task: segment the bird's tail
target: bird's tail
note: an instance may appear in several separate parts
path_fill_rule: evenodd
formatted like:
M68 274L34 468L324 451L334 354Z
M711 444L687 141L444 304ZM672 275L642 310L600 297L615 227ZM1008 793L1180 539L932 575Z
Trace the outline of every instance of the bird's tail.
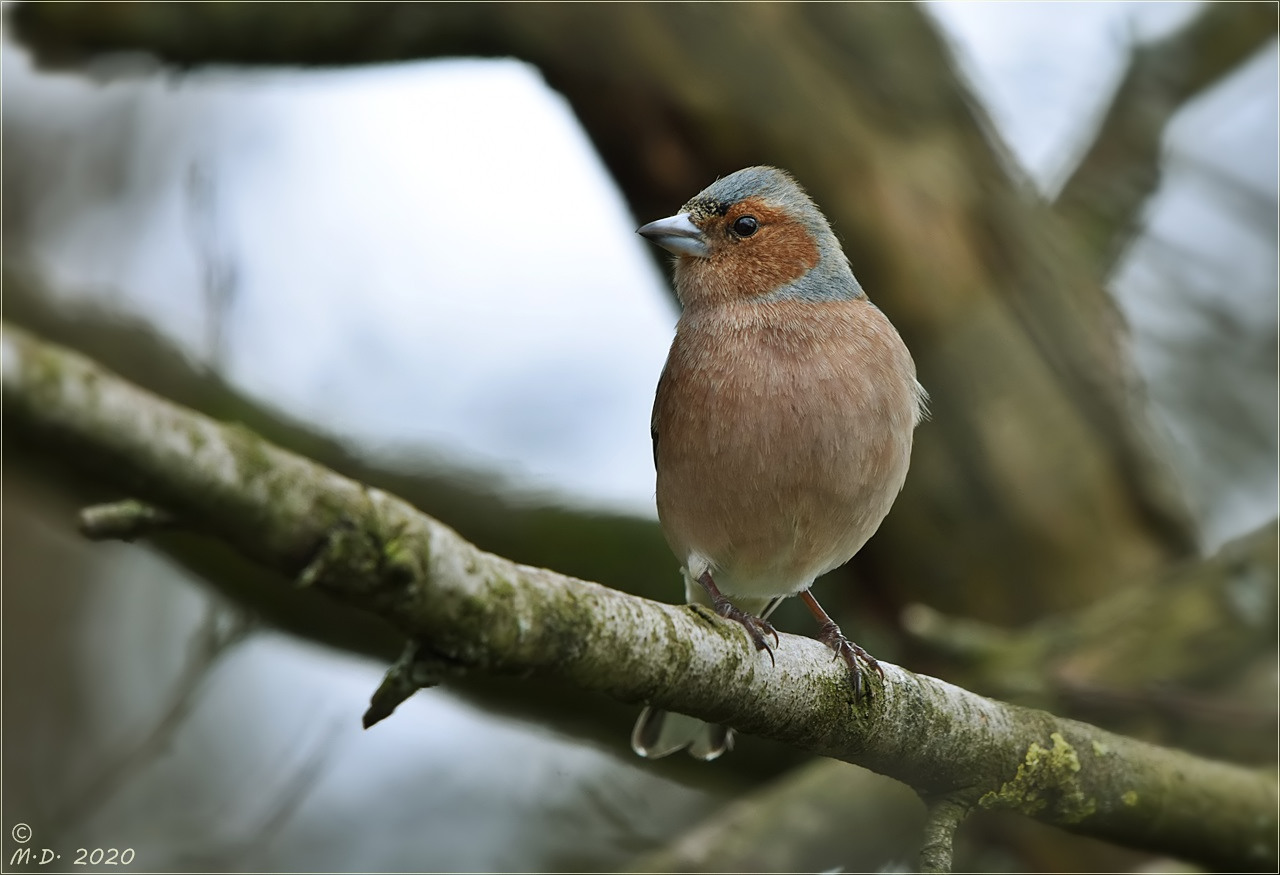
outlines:
M714 760L733 747L733 730L721 725L708 723L693 717L646 706L638 717L631 736L631 745L634 752L642 757L653 759L664 757L683 749L696 759L707 761Z

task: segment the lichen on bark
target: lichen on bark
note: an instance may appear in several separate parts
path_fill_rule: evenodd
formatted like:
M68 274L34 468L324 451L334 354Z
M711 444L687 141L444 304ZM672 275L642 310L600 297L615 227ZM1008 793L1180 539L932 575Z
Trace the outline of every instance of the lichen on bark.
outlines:
M985 808L1011 808L1034 816L1051 805L1056 809L1058 821L1065 823L1075 823L1095 813L1097 808L1096 800L1084 794L1075 779L1081 768L1080 758L1059 731L1050 735L1051 746L1047 749L1037 741L1031 742L1014 778L1002 784L998 790L988 792L978 799L978 804Z

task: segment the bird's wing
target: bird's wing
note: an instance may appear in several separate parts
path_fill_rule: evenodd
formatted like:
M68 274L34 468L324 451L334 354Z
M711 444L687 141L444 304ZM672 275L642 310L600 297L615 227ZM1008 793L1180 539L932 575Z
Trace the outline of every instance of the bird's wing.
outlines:
M664 395L668 385L668 370L665 366L659 378L655 394L655 398L651 418L651 439L655 470L658 464L658 450L659 440L658 417L659 410L664 400Z

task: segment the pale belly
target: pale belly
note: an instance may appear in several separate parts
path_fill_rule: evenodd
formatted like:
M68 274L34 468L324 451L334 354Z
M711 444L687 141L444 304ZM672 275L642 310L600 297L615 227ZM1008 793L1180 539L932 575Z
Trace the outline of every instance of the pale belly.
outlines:
M753 369L739 366L730 347L681 353L678 337L654 408L661 435L656 448L658 513L668 540L694 580L707 569L725 595L755 597L792 595L808 588L815 578L849 560L878 529L905 481L917 408L914 370L893 380L838 357L774 356Z
M848 454L851 458L816 470L775 459L770 470L758 470L771 462L751 457L735 460L732 454L721 454L713 461L674 465L658 479L658 514L674 551L683 558L692 578L709 569L721 591L728 595L759 596L791 595L807 589L816 577L846 562L866 543L885 517L905 478L906 464L895 459L886 468L887 447L878 452ZM880 455L880 464L859 465L873 455Z

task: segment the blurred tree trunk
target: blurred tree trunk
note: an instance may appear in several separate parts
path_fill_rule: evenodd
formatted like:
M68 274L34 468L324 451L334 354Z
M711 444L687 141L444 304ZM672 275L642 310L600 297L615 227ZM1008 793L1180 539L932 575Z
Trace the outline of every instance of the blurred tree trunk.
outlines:
M933 421L921 428L908 486L886 524L851 567L890 608L913 600L990 620L1012 622L1089 602L1114 580L1131 578L1195 548L1186 510L1148 442L1141 407L1135 400L1118 319L1100 282L1098 246L1079 231L1078 208L1059 216L1022 181L976 103L958 80L945 47L920 7L897 4L631 4L469 5L325 4L306 10L269 4L24 4L13 17L20 36L47 62L117 49L142 49L181 66L215 63L342 64L451 55L512 55L533 62L568 99L641 219L667 214L716 176L754 162L784 165L806 184L831 217L864 284L907 338L932 397ZM1239 56L1268 37L1265 14L1214 6L1214 32L1243 33L1221 57ZM1183 99L1231 65L1218 60L1175 95ZM1147 118L1146 139L1155 140L1167 113ZM1159 178L1148 149L1147 176ZM1185 38L1184 53L1204 43Z

